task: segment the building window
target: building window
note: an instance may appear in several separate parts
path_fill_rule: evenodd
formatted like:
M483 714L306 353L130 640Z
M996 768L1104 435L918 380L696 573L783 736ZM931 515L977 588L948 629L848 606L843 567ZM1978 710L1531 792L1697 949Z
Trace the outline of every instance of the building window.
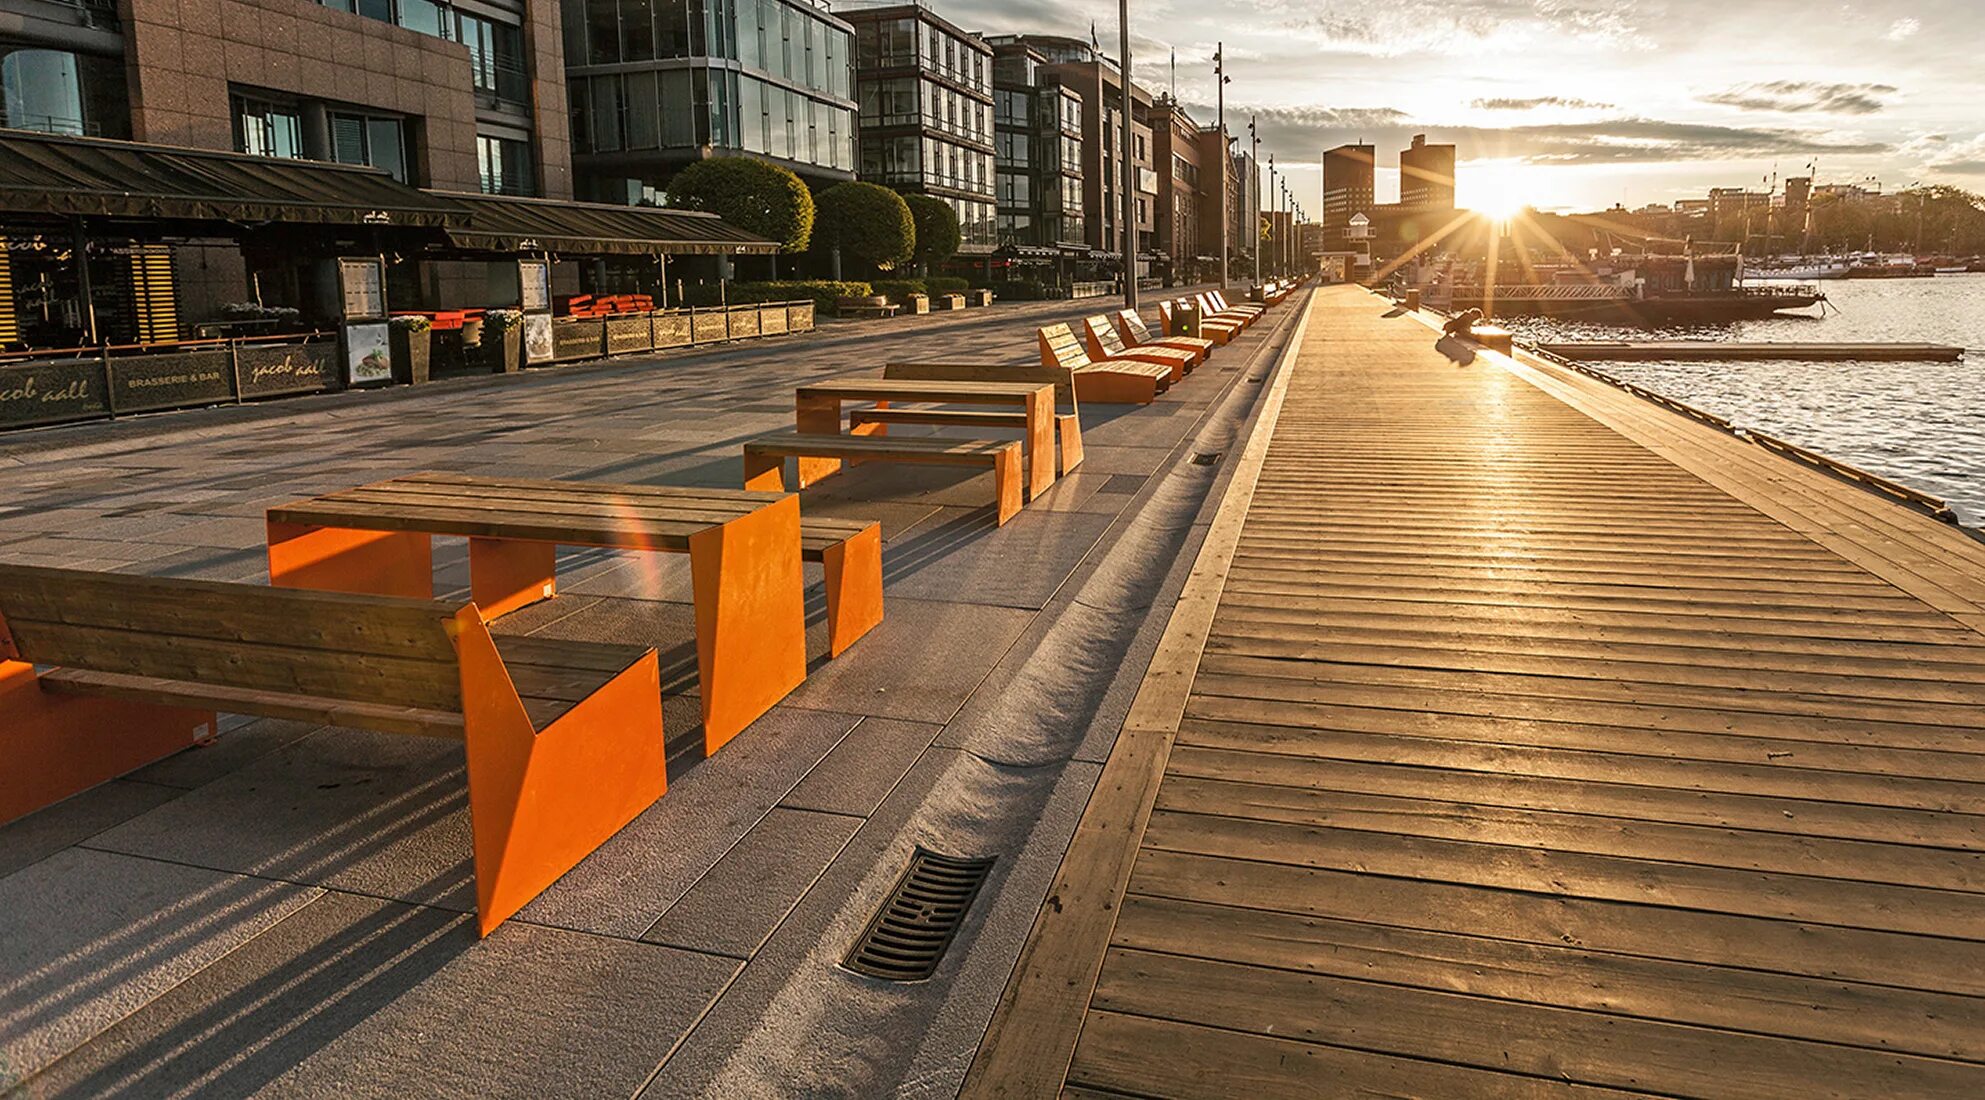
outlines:
M58 50L0 45L0 127L73 135L128 137L129 109L124 96L123 61Z
M477 145L481 190L486 193L512 195L530 195L535 193L528 142L478 134Z
M465 13L457 12L457 39L468 48L473 87L482 97L506 104L524 105L529 99L520 27Z
M339 163L367 165L381 169L403 183L410 182L409 164L403 123L401 119L361 115L335 113L330 116L333 159Z
M299 111L294 105L281 105L236 95L232 100L236 150L251 155L298 159L304 156Z

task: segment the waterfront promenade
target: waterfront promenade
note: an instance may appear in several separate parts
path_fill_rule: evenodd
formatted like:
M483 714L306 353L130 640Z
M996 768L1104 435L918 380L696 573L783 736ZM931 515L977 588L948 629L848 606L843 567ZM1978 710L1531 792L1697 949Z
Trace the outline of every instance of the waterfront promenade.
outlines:
M1297 309L1288 305L1146 408L1083 404L1086 461L1004 526L994 527L990 475L868 464L803 493L805 514L880 519L885 532L885 621L845 653L828 661L819 566L808 566L808 680L714 757L701 757L688 557L570 549L559 556L559 597L498 620L498 631L657 646L670 757L669 793L487 939L476 939L460 744L277 720L226 723L220 737L0 829L0 1096L713 1097L945 1095L956 1091L1193 558L1230 464L1191 460L1228 451L1262 401L1267 368ZM0 435L0 569L10 562L266 583L263 511L272 505L414 471L737 488L741 440L793 425L796 384L877 373L888 360L1037 362L1035 327L1108 307L1092 301L1015 304L884 322L830 323L814 334L677 355ZM992 872L936 976L922 983L882 983L839 966L918 845L951 855L996 857ZM468 581L462 541L437 540L441 596L459 595Z
M1358 288L1319 289L1075 837L967 1082L967 1096L1410 1096L1973 1097L1985 1092L1985 547L1960 532L1565 369L1436 347L1437 332Z

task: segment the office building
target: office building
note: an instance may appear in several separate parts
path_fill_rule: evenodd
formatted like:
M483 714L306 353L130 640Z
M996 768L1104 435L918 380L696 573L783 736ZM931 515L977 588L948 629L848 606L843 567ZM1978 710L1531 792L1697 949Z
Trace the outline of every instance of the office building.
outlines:
M856 169L853 27L820 5L803 0L564 0L564 59L571 103L573 159L581 197L620 203L654 201L657 191L684 165L710 156L760 156L817 181L850 180Z
M1053 249L1062 254L1085 254L1088 250L1083 200L1082 98L1063 86L1048 72L1045 57L1022 42L1007 40L994 42L993 82L996 191L996 238L1001 246L1019 249Z
M1201 128L1181 104L1161 94L1152 109L1149 119L1154 144L1153 161L1158 170L1157 217L1154 226L1154 255L1159 257L1159 271L1168 281L1197 282L1210 270L1217 277L1218 205L1207 205L1208 187L1218 189L1218 162L1202 163ZM1211 224L1211 234L1202 233L1202 224Z
M1322 183L1323 197L1321 220L1335 247L1341 247L1352 215L1370 212L1374 204L1375 148L1367 144L1347 144L1325 151L1322 163Z
M1083 214L1090 248L1113 258L1121 254L1119 185L1123 175L1120 160L1125 121L1121 116L1123 82L1116 62L1082 39L1061 36L1018 35L993 38L995 45L1013 42L1028 46L1044 59L1046 76L1082 99L1081 131ZM1131 173L1138 275L1151 278L1155 255L1160 174L1154 168L1151 116L1153 103L1149 93L1132 83L1132 117L1127 121L1131 138Z
M1400 205L1412 208L1450 210L1455 208L1455 185L1456 147L1451 144L1428 144L1424 133L1412 137L1411 146L1400 153Z
M76 0L0 0L0 123L14 128L263 155L374 165L405 182L438 189L563 197L571 194L561 48L555 5L539 0L489 0L460 8L427 0L346 0L324 4L295 0Z
M918 3L844 11L856 34L856 84L860 113L858 174L863 180L944 199L958 215L963 252L989 252L996 246L993 100L993 48L978 36L967 33Z

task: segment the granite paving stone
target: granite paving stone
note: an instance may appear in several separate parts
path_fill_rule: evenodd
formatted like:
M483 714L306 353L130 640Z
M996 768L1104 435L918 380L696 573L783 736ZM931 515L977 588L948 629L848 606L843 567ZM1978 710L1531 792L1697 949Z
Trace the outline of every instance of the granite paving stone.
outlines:
M864 719L781 801L782 806L866 817L871 814L942 729L939 725L873 717Z
M781 807L770 811L643 935L643 940L745 959L758 949L860 826L860 818Z

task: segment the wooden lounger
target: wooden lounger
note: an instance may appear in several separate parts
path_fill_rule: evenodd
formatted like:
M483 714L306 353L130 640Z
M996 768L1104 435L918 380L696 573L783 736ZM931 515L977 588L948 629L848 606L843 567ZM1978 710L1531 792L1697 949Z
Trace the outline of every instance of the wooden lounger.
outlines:
M1169 387L1173 374L1171 366L1123 359L1095 360L1065 322L1040 328L1037 332L1042 367L1067 369L1072 372L1076 394L1083 400L1110 403L1147 404Z
M1131 349L1126 346L1107 315L1096 315L1083 320L1083 331L1085 349L1093 360L1110 362L1127 360L1161 365L1171 369L1170 381L1177 384L1197 364L1198 356L1194 351L1154 347Z
M751 439L744 444L744 489L775 490L785 488L785 458L824 458L865 461L887 461L985 467L994 471L998 522L1002 525L1020 511L1023 499L1023 449L1019 440L992 441L928 438L903 439L872 435L841 435L787 431ZM802 471L799 484L789 486L795 490L806 488Z
M9 756L0 771L0 821L11 819L190 745L222 711L462 740L465 748L480 932L486 935L665 793L667 783L657 656L652 647L490 635L477 605L12 565L0 575L0 720Z
M1246 326L1238 320L1220 320L1209 318L1197 304L1188 299L1180 298L1177 302L1163 301L1159 305L1161 322L1166 336L1190 336L1194 334L1186 330L1187 323L1184 311L1188 308L1199 315L1197 322L1197 334L1199 338L1209 339L1220 345L1228 343L1238 336Z
M1198 362L1204 362L1218 345L1214 340L1188 336L1166 337L1153 334L1137 310L1125 309L1115 314L1113 319L1119 335L1127 346L1134 348L1150 345L1188 351L1196 354Z

